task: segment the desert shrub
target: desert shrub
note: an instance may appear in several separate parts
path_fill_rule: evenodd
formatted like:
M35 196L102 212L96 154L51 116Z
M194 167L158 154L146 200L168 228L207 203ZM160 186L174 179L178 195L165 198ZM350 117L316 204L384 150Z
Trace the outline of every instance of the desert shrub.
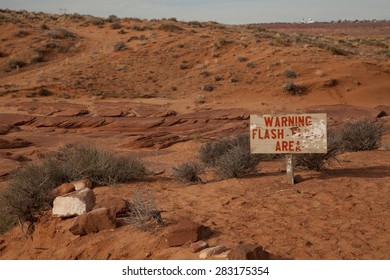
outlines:
M48 34L49 36L50 37L54 39L62 39L73 38L77 36L73 33L65 29L61 28L58 28L54 30L49 32Z
M64 169L71 180L79 180L85 178L89 178L94 184L101 185L108 185L126 182L143 178L146 174L146 168L143 163L138 160L121 156L117 156L113 151L107 150L91 145L83 145L79 146L66 146L54 154L54 157L58 159L60 168Z
M17 69L23 67L27 65L24 61L19 60L15 59L10 59L7 63L7 70Z
M251 154L249 149L245 146L239 145L230 149L224 154L216 160L216 165L217 169L216 172L219 177L223 179L232 178L243 177L254 172L258 163L258 158Z
M297 76L295 72L295 71L290 70L286 70L284 73L284 75L288 78L292 78L292 79L297 77Z
M13 34L17 37L21 37L19 38L27 36L30 34L28 31L21 29L19 30L15 33Z
M43 30L50 30L50 27L46 24L45 23L43 24L39 27Z
M107 19L108 22L112 23L117 21L120 19L115 15L109 15Z
M164 31L175 32L184 30L184 29L174 24L165 23L160 25L159 29Z
M37 53L36 55L32 57L31 62L32 64L35 63L43 62L44 60L44 55L41 53Z
M205 91L209 91L210 92L214 90L214 86L211 84L206 84L203 86L203 90Z
M220 81L224 79L223 78L221 75L218 74L214 77L216 81Z
M216 166L216 162L218 159L220 157L233 147L234 147L234 144L232 140L228 138L220 138L215 141L204 143L199 149L199 160L207 166L215 167Z
M46 207L49 207L53 199L50 191L63 182L62 180L64 175L61 170L52 165L48 162L39 164L35 163L28 163L12 174L8 185L2 194L4 202L3 211L5 211L11 220L25 222L31 224L37 221L39 216L39 211Z
M204 169L202 165L196 162L187 162L174 167L173 168L173 173L175 178L179 181L185 183L200 183L201 181L199 175L203 173Z
M347 151L357 151L372 150L378 148L380 145L381 140L381 136L383 132L383 125L379 122L367 119L350 122L345 123L341 131L341 137L342 147Z
M293 82L289 81L291 82L286 82L283 87L284 91L285 91L292 95L302 95L306 90L306 88L305 87L301 85L297 85Z
M339 129L328 130L327 137L327 153L314 153L296 154L294 161L294 165L297 166L306 168L310 170L320 171L324 169L326 163L330 161L335 159L336 155L342 151L341 138L341 134Z
M126 46L125 44L126 43L122 41L118 41L113 47L114 51L120 51L124 50Z
M138 31L143 31L146 29L144 27L137 25L132 25L134 26L129 26L128 29Z
M5 198L1 195L0 196L0 236L6 232L17 224L17 218L11 214L6 204Z
M49 42L45 44L45 48L50 49L55 49L59 47L55 42Z
M337 55L346 56L348 53L347 52L343 50L332 46L329 46L326 48L332 52L332 54Z
M54 93L49 90L45 88L41 88L40 90L39 88L38 95L44 97L49 96L53 94Z
M246 58L242 56L238 56L237 55L236 60L240 62L244 62L247 61L247 58Z
M1 199L3 200L0 218L3 219L0 223L5 224L14 224L18 220L22 223L26 222L31 225L36 222L39 216L39 212L44 209L50 207L53 199L51 192L57 186L65 182L87 178L89 178L95 185L112 184L129 181L142 178L146 175L146 168L140 161L115 155L112 151L105 150L97 147L84 145L85 146L67 146L47 156L42 162L36 163L28 163L23 166L12 174L8 185L1 195ZM7 223L2 216L9 217Z
M122 27L120 23L116 21L117 22L113 22L110 26L111 29L118 29L122 28Z
M151 192L143 190L136 189L131 199L126 201L126 209L117 214L118 218L121 218L125 223L140 229L152 232L156 231L159 227L164 225L164 222L161 216L161 211L156 205L155 199Z
M215 167L218 176L222 178L241 177L251 173L255 170L256 166L260 159L258 155L251 154L250 149L250 144L249 135L245 134L241 134L234 137L228 138L221 138L214 141L203 144L199 150L199 158L201 162L210 167Z
M256 66L254 62L252 61L249 62L245 65L249 68L255 68Z
M130 42L134 40L139 40L139 37L137 36L132 36L126 41L129 42Z

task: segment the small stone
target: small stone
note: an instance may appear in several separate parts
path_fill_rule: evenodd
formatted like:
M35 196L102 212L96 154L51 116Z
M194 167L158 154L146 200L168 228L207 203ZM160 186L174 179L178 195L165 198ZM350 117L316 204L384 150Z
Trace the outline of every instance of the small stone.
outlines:
M299 183L304 181L301 175L295 175L294 178L294 183Z
M192 243L190 246L191 251L195 253L196 252L198 252L208 247L210 245L207 242L203 241L197 241L199 242Z
M61 185L53 190L52 193L54 197L62 196L72 192L75 191L75 186L71 183L65 183Z
M214 246L216 247L207 248L201 251L199 255L199 258L202 259L206 259L212 256L220 254L228 250L228 248L224 246Z
M228 255L228 259L231 260L269 260L270 258L270 254L264 250L263 249L262 247L256 244L242 244L232 249L230 253Z
M74 186L76 191L81 190L87 188L93 189L92 188L92 181L89 179L83 179L85 180L81 180L73 182L72 183Z

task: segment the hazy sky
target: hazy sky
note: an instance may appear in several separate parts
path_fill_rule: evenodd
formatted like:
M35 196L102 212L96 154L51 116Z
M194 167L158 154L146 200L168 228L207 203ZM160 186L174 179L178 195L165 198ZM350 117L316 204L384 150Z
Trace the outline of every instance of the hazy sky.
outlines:
M328 21L342 19L354 20L373 19L390 19L390 0L267 0L159 0L96 0L92 1L72 0L0 0L0 8L7 8L19 10L38 11L58 13L60 8L64 8L70 13L87 14L104 17L112 14L122 17L135 17L143 19L164 18L175 17L179 20L217 21L223 23L245 23L268 22L294 22L299 21L303 18L311 18L317 21Z

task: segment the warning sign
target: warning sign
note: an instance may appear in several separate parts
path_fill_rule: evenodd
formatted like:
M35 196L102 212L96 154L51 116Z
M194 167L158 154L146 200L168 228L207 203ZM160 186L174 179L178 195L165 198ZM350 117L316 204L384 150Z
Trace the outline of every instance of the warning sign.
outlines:
M250 115L250 131L251 153L257 153L327 153L327 118L326 114L292 114L288 115Z

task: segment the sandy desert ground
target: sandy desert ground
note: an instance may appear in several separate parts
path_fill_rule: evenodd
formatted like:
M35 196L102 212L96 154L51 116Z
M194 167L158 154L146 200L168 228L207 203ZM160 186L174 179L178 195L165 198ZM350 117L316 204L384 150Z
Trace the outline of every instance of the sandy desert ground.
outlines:
M104 20L87 16L0 11L0 189L6 188L10 172L28 161L38 161L46 154L68 144L92 143L143 160L151 171L159 174L138 182L95 188L96 207L109 206L119 199L130 199L136 189L146 189L153 193L166 225L153 233L141 231L128 225L83 236L75 236L69 230L72 219L53 218L49 210L42 216L31 235L27 237L18 226L0 237L0 259L199 259L199 253L192 253L188 246L170 247L164 242L172 227L181 220L188 219L211 228L213 234L207 240L210 246L223 245L232 248L243 243L259 244L276 258L285 259L390 259L390 60L390 22L372 22L320 24L281 24L225 25L213 22L178 22L173 19L157 20L121 19L119 28ZM304 181L292 186L286 183L285 160L261 161L255 174L244 178L220 180L210 172L204 175L202 184L188 185L176 181L172 174L173 165L197 158L199 146L212 139L249 132L249 114L318 112L328 113L328 126L342 125L345 121L366 118L376 119L384 124L381 147L376 150L342 153L321 172L298 170ZM304 86L305 94L296 96L287 94L282 87L290 79L285 76L286 69L296 72L294 83Z

